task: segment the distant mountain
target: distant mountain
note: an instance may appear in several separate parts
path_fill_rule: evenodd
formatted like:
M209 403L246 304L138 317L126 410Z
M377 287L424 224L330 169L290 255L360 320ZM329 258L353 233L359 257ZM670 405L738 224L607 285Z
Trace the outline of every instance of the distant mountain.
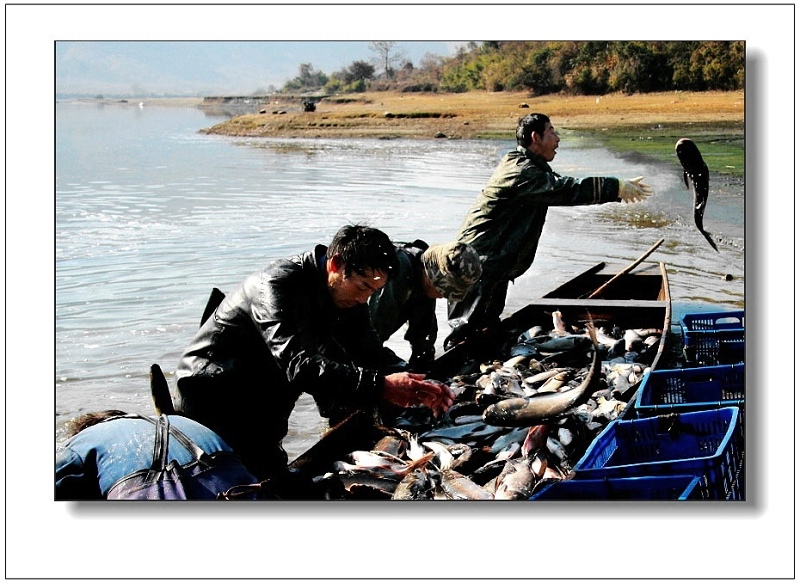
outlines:
M56 94L63 95L130 97L164 96L247 95L269 92L270 87L278 88L297 75L300 64L311 63L315 69L331 73L359 60L369 60L374 57L367 41L250 41L228 42L204 41L155 41L151 42L95 41L91 42L56 42L55 69ZM427 54L446 56L456 49L448 42L397 42L398 47L414 65Z

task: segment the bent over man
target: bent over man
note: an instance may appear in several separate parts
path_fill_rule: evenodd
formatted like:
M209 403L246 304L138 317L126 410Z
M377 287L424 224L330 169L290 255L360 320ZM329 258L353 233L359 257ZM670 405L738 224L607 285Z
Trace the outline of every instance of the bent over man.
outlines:
M280 443L288 432L288 419L301 392L305 392L340 409L373 408L384 401L400 407L423 405L440 414L452 405L454 395L447 386L424 380L424 375L401 372L386 374L381 342L372 326L366 302L371 294L384 286L397 270L396 250L384 232L360 224L341 228L328 246L318 245L308 253L276 261L246 279L236 290L227 296L203 324L179 361L175 409L215 430L231 445L252 472L263 479L283 469L288 458Z
M480 257L471 246L458 242L428 246L424 241L417 240L412 243L397 243L398 272L384 287L374 293L368 301L373 324L381 340L385 342L404 325L408 324L403 338L410 343L411 355L408 364L411 370L421 372L427 370L434 357L438 326L435 311L435 300L439 298L455 301L460 300L479 277L481 273Z
M612 177L591 177L580 179L558 175L548 164L554 159L560 139L549 118L540 112L519 119L516 130L517 147L505 155L466 215L457 236L458 241L472 246L483 258L483 273L478 283L472 287L464 299L448 302L448 322L452 330L445 342L447 348L469 337L495 327L505 306L508 284L527 270L533 263L549 207L588 205L616 202L634 203L643 200L652 194L652 187L641 182L641 176L627 181Z
M55 464L55 500L105 500L117 482L135 472L151 469L156 438L154 422L116 410L106 410L82 415L70 421L69 439L57 452ZM169 415L169 422L209 455L219 452L233 453L231 449L217 434L193 420L177 415ZM257 479L237 460L233 457L222 473L217 473L218 494L236 486L252 483ZM182 465L192 462L196 458L170 433L167 446L170 460Z

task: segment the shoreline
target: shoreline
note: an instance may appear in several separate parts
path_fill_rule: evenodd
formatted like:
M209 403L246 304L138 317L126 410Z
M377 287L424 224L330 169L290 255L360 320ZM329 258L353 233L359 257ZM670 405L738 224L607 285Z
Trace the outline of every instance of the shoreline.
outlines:
M366 138L390 140L415 139L485 139L513 140L517 120L528 113L541 112L549 116L557 130L586 132L595 135L608 149L625 154L637 154L664 162L674 160L674 143L681 137L692 136L709 155L709 169L719 174L744 176L744 91L726 92L678 92L626 95L586 96L553 95L533 97L526 93L505 93L473 92L460 94L375 92L325 98L318 102L314 112L304 112L297 99L275 99L267 104L254 105L255 113L231 113L231 119L208 128L200 129L200 133L236 137L330 139L351 139ZM214 106L204 105L200 107L208 111Z
M745 91L716 92L669 92L627 95L583 96L548 95L533 97L526 92L409 93L391 92L373 92L310 98L316 102L316 111L303 111L302 99L295 95L275 95L246 98L209 97L93 98L72 99L80 103L128 107L194 107L210 114L226 117L226 121L198 130L203 134L237 137L267 138L420 140L433 139L480 139L513 140L517 120L528 113L541 112L549 116L557 130L591 133L611 150L628 155L639 155L662 161L673 161L675 141L681 137L692 136L710 155L707 161L712 172L742 177L744 172Z
M568 130L614 130L652 125L662 127L669 125L701 124L718 125L730 129L744 126L744 91L726 92L678 92L626 95L614 94L603 96L567 96L553 95L533 97L524 92L508 93L473 92L458 94L377 92L322 98L314 112L303 112L301 103L276 96L253 113L245 113L201 131L205 133L243 137L283 137L456 139L512 138L517 119L528 113L539 112L547 114L557 128Z

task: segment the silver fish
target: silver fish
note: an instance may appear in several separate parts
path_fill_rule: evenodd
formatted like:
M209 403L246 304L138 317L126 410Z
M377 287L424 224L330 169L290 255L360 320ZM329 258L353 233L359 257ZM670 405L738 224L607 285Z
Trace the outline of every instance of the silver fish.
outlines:
M552 312L553 330L553 334L557 336L563 336L567 334L566 326L563 321L561 311L556 310Z
M505 474L495 489L494 500L521 500L528 499L532 492L536 479L531 467L531 460L525 459L517 459L508 462L513 470Z
M536 454L538 451L546 446L546 442L548 430L548 426L543 424L537 424L539 425L534 425L529 428L522 447L522 453L523 457L529 457Z
M406 475L400 482L392 494L391 500L428 500L433 498L434 484L427 472L418 469Z
M564 412L586 401L596 389L600 379L601 361L594 330L591 326L589 332L593 348L593 357L589 370L580 385L572 389L557 393L548 393L538 394L528 398L513 398L504 400L489 406L484 410L483 419L487 424L511 427L529 426L543 423L560 417Z
M387 435L380 439L373 448L372 452L384 452L400 458L406 452L406 441L397 436Z
M694 193L694 218L696 227L714 249L718 252L717 246L709 233L704 230L703 223L703 218L708 198L709 188L709 170L701 155L699 150L694 142L687 138L682 138L677 141L675 148L676 154L683 168L683 180L688 190L690 179Z
M390 497L395 490L398 484L398 480L374 475L368 472L359 472L351 474L341 474L337 475L337 479L341 482L346 491L358 498L380 498L384 499Z
M516 428L497 438L490 448L489 450L492 454L496 455L507 447L512 444L522 444L528 434L528 427L519 427L521 428Z
M536 385L541 383L557 375L557 374L571 370L566 367L557 367L531 376L524 379L524 383L531 385Z
M573 374L573 370L568 370L559 373L550 378L539 387L538 391L539 393L560 392L564 386L572 379Z
M450 500L494 500L494 495L465 476L454 470L446 470L441 473L440 483L440 487L446 498Z
M419 441L441 441L444 439L450 439L455 441L466 442L473 440L485 438L502 433L503 429L495 425L486 424L485 419L474 423L469 423L461 425L448 427L435 428L419 436Z
M450 451L444 444L433 441L427 441L422 443L422 445L428 448L435 454L431 462L433 464L440 470L450 469L455 459L454 455Z

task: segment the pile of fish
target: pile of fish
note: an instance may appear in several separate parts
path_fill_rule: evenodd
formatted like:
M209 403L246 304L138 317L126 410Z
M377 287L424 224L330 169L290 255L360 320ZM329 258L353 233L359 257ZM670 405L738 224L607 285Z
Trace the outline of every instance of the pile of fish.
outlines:
M506 359L483 363L476 373L449 378L447 382L457 396L453 407L437 420L426 407L404 408L383 430L383 435L370 450L354 451L314 481L332 498L415 500L525 500L546 483L572 478L572 468L603 428L621 414L646 371L647 350L661 338L661 330L624 330L587 327L580 329L565 326L558 311L553 313L553 330L543 331L539 326L520 334Z

